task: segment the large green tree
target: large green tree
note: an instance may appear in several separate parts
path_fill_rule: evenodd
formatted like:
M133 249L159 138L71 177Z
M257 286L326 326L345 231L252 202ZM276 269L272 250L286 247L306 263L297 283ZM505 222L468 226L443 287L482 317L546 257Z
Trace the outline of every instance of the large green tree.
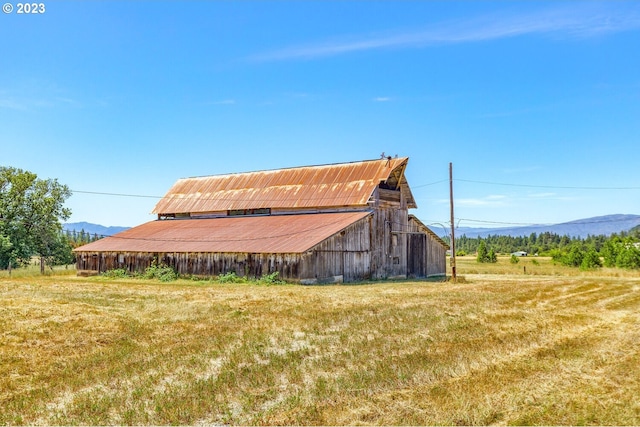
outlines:
M52 263L61 249L59 246L66 243L59 238L62 228L61 222L69 218L71 213L69 209L64 207L64 203L71 194L70 188L54 179L39 179L36 174L13 167L0 167L0 268L6 268L9 264L18 265L28 263L33 255L41 258L41 272L46 262Z

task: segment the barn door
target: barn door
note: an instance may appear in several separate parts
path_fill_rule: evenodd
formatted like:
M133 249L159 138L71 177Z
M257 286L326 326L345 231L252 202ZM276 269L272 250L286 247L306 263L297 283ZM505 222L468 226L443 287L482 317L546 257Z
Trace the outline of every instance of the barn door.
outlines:
M409 234L407 241L408 248L407 249L407 277L426 277L426 249L427 247L426 234L419 233L421 234Z

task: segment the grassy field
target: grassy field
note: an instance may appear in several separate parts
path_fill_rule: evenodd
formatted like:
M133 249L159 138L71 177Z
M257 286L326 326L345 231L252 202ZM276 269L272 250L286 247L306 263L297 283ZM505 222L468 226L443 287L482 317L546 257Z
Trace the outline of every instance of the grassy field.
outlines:
M329 286L263 286L181 281L164 284L152 281L81 278L62 272L43 277L17 274L0 276L0 424L61 425L131 424L406 425L460 424L640 425L640 273L617 270L582 271L553 266L548 259L525 259L513 266L505 257L496 265L479 265L470 257L458 259L459 282L409 281Z

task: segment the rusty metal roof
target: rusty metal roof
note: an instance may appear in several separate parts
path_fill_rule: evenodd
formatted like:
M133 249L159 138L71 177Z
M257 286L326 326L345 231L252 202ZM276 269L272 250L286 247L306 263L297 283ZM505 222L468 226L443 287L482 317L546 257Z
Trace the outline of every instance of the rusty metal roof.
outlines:
M180 179L157 204L152 213L161 215L185 213L202 213L241 209L258 209L262 208L285 209L323 208L351 206L364 207L377 186L382 182L393 181L393 185L402 190L408 202L408 207L417 207L404 176L404 171L409 160L405 158L389 158L357 162L272 170Z
M149 222L77 248L76 252L212 252L239 253L303 253L329 237L370 214L370 212L343 212L339 213L305 214L270 216L240 216L205 219L161 220Z

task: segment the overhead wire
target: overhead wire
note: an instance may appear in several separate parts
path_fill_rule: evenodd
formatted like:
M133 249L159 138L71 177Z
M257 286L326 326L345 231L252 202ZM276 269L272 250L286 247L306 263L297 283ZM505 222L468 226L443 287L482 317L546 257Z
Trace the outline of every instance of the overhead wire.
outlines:
M186 239L174 238L170 239L166 238L136 237L131 237L121 236L119 232L114 235L97 235L100 236L126 240L167 242L184 243L221 243L236 242L251 241L287 237L291 237L333 226L340 221L335 221L327 223L314 227L311 227L301 230L279 234L247 238L209 240L205 239ZM96 234L84 232L90 237L94 236ZM208 218L211 220L222 218L230 218L228 217L220 217L216 218ZM177 220L165 220L168 221L184 221L182 218ZM62 229L65 231L78 232L75 230L70 230ZM242 218L242 216L236 216L235 218Z
M171 239L140 237L122 237L119 232L114 235L107 235L95 233L84 232L87 237L92 238L96 236L102 238L109 237L126 240L151 241L186 243L218 243L237 242L286 237L292 237L304 233L321 229L327 227L333 226L336 222L330 223L290 233L286 233L264 237L243 238L233 239L219 239L215 240L199 239ZM530 226L538 226L542 227L551 226L556 224L524 223L514 223L508 222L479 220L464 218L457 218L460 220L472 222L501 225ZM575 225L610 223L628 221L628 219L622 218L618 219L613 219L590 221L580 221ZM444 234L448 236L448 230L443 225L448 221L429 221L428 226L438 225L443 228ZM65 229L61 231L82 235L83 230ZM389 223L404 227L405 225L396 221L389 221Z
M608 187L586 186L558 186L531 184L524 184L508 183L484 181L455 178L453 182L461 182L481 184L529 188L560 189L593 190L640 190L640 187L631 186L627 187ZM162 199L171 197L166 195L162 196L106 192L79 190L71 190L72 193L125 197ZM429 183L411 186L412 189L421 188L449 181L445 179ZM246 201L253 200L262 201L259 199L252 198L250 199L234 199L238 201ZM325 199L341 198L337 196L335 197L321 197ZM201 200L218 200L213 198L201 198ZM308 198L301 198L301 200L310 200L318 197Z
M453 180L455 181L491 185L495 185L516 187L533 188L556 189L564 189L587 190L640 190L640 187L607 187L585 186L562 186L540 185L522 184L506 183L494 182L471 180L457 178Z
M541 185L537 184L523 184L485 181L456 178L453 182L459 182L479 184L527 188L560 189L583 190L610 190L631 191L640 190L640 187L633 186L617 187L575 186ZM173 196L167 195L163 196L109 192L90 191L82 190L71 190L71 193L121 197L163 199L168 198L173 198ZM458 218L458 221L462 221L486 224L491 224L503 226L549 226L554 224L548 223L530 223L502 221L492 221L468 218ZM416 185L411 187L413 189L431 186L449 181L448 179L444 179L428 183ZM587 224L613 222L625 221L625 219L608 219L599 221L580 222L580 224ZM272 199L262 199L252 198L248 199L240 198L234 198L234 201L266 201ZM328 200L341 198L344 196L338 196L321 197L321 199ZM435 224L450 223L449 219L441 221L427 221ZM220 200L220 198L204 198L200 197L199 200L203 201L212 200ZM310 197L306 198L300 198L300 200L309 200L316 199L319 197ZM103 237L113 237L113 235L100 235Z
M99 195L114 196L124 197L145 198L154 198L161 199L165 197L165 196L140 195L136 194L114 193L105 192L89 191L75 190L71 190L72 193L85 194Z

